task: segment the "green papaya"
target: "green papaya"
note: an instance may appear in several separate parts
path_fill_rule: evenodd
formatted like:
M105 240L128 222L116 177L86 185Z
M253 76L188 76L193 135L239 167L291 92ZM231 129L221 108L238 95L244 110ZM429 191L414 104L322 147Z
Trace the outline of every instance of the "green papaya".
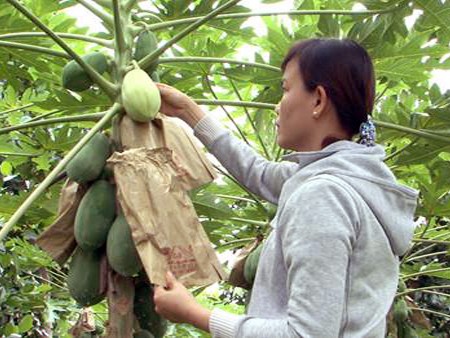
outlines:
M262 250L263 245L261 244L253 251L249 254L245 261L244 266L244 277L247 282L251 284L253 284L257 269L261 252Z
M93 82L89 75L85 71L74 59L64 66L63 70L62 79L62 84L64 88L74 91L79 92L89 89L92 86ZM103 74L108 68L108 63L107 59L105 55L99 52L95 52L86 55L82 57L84 61L95 69L98 73Z
M158 43L155 35L152 31L144 30L139 34L136 42L136 46L134 54L134 59L138 61L142 59L146 56L150 54L158 48ZM156 69L158 65L158 58L150 64L151 65L144 70L149 74L153 73Z
M153 334L146 330L141 330L133 334L133 338L155 338Z
M122 84L122 92L121 90L122 103L128 116L136 122L148 122L154 118L160 109L161 102L161 98L159 90L148 74L141 69L137 68L136 69L130 70L124 77Z
M393 315L394 319L398 322L403 322L407 319L409 314L409 310L406 302L404 298L402 298L397 300L394 304Z
M160 316L155 310L155 306L153 300L153 290L151 286L147 283L138 283L135 288L134 308L133 310L136 317L140 325L141 329L147 330L153 334L155 338L162 338L167 330L167 320Z
M78 183L86 183L94 180L98 178L104 169L107 159L110 155L110 146L108 138L103 133L96 133L89 141L75 156L66 166L67 176Z
M74 225L74 233L77 244L84 250L94 250L99 248L105 244L107 236L115 217L115 189L111 184L103 180L99 180L94 182L83 197L77 210Z
M100 335L104 334L105 329L103 325L104 324L96 324L95 327L95 334Z
M109 264L116 272L124 276L132 276L136 274L141 270L142 266L140 259L133 240L130 227L123 214L117 216L110 229L107 238L107 243L106 250Z
M100 268L102 253L96 250L92 251L86 251L78 247L77 247L72 257L69 267L67 282L70 295L82 306L90 306L98 303L104 299L104 293L101 293L100 286Z

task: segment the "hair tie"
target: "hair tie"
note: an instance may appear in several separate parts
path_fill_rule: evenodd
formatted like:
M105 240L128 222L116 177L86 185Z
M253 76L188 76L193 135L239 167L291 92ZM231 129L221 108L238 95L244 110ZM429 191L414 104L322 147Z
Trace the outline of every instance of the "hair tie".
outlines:
M365 122L361 123L360 128L360 138L359 143L368 146L375 146L376 134L376 132L375 125L370 117L367 118L369 119Z

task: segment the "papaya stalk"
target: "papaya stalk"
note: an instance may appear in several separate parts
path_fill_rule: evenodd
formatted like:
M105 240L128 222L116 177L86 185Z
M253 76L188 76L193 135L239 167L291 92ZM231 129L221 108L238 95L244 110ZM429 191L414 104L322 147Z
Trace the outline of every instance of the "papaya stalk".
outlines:
M371 16L379 14L384 14L392 12L401 7L398 6L394 6L381 10L363 10L359 11L345 10L297 10L284 11L262 12L238 13L233 13L218 15L211 20L236 19L248 18L255 16L293 15L352 15L350 16L356 15ZM202 17L190 17L192 18L187 18L168 21L161 23L150 24L148 29L155 31L187 24L194 22Z
M155 60L174 44L196 29L204 24L222 12L238 3L241 0L231 0L214 10L206 16L200 18L177 34L171 39L165 43L159 48L139 61L139 65L143 70L150 66L153 61Z
M114 44L110 40L93 37L87 35L83 35L67 33L63 33L55 32L55 34L61 38L68 39L83 41L94 43L108 48L112 48ZM48 37L47 33L41 32L21 32L19 33L14 33L4 34L0 35L0 39L14 39L18 38L41 37Z
M117 63L119 67L123 67L125 63L125 58L127 51L127 47L124 28L125 27L124 22L126 25L125 19L125 15L122 15L122 9L119 0L113 0L114 24L114 37L116 46L115 55ZM124 76L122 73L120 77Z
M88 141L110 121L112 117L116 115L121 109L121 105L116 103L110 109L90 131L84 136L81 139L69 152L37 187L27 198L15 212L8 221L8 222L4 224L0 231L0 242L3 240L11 229L24 214L33 203L49 186L52 182L65 167L70 160L79 152Z
M108 81L97 72L94 68L83 61L81 57L77 54L58 36L37 17L32 13L28 9L22 5L16 0L5 0L9 3L22 13L25 16L38 27L46 33L74 59L100 87L113 101L116 96L117 90L115 85Z

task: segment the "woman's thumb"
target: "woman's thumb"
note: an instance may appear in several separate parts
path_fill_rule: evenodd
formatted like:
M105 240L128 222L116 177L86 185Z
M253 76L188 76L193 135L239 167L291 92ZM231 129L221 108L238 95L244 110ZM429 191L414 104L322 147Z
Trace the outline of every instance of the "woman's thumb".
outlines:
M176 281L177 281L175 277L172 273L171 271L167 271L166 276L166 287L167 289L171 289L173 288Z

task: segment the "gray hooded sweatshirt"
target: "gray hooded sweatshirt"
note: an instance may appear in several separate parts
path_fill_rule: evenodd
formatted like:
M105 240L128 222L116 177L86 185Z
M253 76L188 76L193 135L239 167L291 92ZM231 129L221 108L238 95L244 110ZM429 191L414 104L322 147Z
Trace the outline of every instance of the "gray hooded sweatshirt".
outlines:
M207 115L194 128L195 134L231 174L249 189L263 198L278 205L277 213L271 224L272 230L264 245L259 262L247 315L236 315L217 309L213 310L209 324L213 338L270 338L311 337L380 338L385 336L386 318L396 292L399 270L399 257L407 250L413 234L417 191L397 184L394 176L383 161L385 154L381 146L368 147L351 141L338 141L319 151L295 153L285 156L283 162L271 162L258 155L252 148L233 136Z

